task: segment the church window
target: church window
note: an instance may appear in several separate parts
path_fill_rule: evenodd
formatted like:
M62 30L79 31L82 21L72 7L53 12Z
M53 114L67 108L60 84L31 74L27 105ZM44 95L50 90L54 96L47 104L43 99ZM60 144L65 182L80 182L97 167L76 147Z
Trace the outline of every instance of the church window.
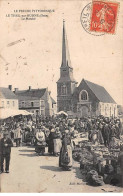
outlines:
M111 106L110 108L110 118L111 116Z
M67 93L67 87L64 83L61 88L61 93L62 95L66 95Z
M116 114L116 110L114 106L114 118Z
M84 100L87 101L88 99L88 95L87 91L83 90L80 92L80 100Z
M105 115L107 115L107 107L105 105Z
M102 111L104 111L104 102L102 105Z

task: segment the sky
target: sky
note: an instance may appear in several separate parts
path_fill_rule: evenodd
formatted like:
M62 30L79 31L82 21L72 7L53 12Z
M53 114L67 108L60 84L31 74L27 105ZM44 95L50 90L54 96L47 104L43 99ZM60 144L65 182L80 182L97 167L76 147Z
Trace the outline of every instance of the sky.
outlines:
M116 25L116 31L114 35L110 34L106 34L101 36L95 36L86 32L81 25L80 17L83 9L92 0L77 0L57 1L53 0L33 1L19 1L1 1L0 6L0 87L6 87L11 84L13 88L26 89L30 86L33 88L48 88L52 96L56 101L57 91L57 87L56 83L60 76L60 69L62 57L62 37L63 19L65 19L65 24L71 62L73 69L74 77L79 84L83 78L90 81L103 86L110 94L118 104L123 104L123 45L123 0L116 0L121 3L118 15L118 19ZM50 9L55 11L48 14L48 17L40 17L35 20L23 20L19 17L7 17L8 14L16 14L13 10L33 10L39 9L44 10ZM16 43L14 45L10 44L14 42Z

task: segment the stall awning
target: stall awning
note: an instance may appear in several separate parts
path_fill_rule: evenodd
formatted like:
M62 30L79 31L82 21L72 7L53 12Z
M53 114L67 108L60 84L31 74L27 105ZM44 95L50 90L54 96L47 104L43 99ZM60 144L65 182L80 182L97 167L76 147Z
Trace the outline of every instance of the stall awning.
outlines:
M59 112L55 115L62 115L62 114L66 116L68 116L68 114L66 112L62 111Z
M10 108L6 109L2 109L4 108L0 109L0 119L4 119L15 116L20 115L26 115L24 116L29 115L33 115L33 113L31 113L25 110L20 110L16 109L18 110L14 109L8 109Z

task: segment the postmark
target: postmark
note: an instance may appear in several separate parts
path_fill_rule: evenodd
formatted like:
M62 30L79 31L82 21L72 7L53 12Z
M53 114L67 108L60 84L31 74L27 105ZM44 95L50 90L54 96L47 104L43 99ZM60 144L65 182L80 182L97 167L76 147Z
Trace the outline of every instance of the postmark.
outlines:
M80 18L81 23L84 30L88 33L95 36L100 36L105 34L106 33L115 34L116 30L117 20L118 15L119 3L115 2L111 2L107 1L107 2L100 0L93 0L95 1L91 2L85 6L82 10Z
M106 1L108 2L102 1L93 1L92 6L91 18L90 25L90 31L93 32L93 31L103 33L109 33L114 34L116 29L116 25L118 12L119 3L113 2Z
M100 32L90 31L90 27L91 17L92 3L91 2L87 4L83 9L81 13L80 19L81 23L82 26L85 31L90 34L96 36L104 35L104 33Z

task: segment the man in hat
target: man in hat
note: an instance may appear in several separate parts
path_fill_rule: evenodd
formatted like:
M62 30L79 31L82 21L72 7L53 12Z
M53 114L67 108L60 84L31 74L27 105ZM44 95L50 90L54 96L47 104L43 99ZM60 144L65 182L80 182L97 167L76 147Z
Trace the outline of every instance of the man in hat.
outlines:
M10 160L11 148L13 145L12 141L11 140L8 136L8 132L6 131L4 132L4 136L1 140L0 149L1 147L1 169L0 173L4 172L4 167L3 169L4 161L4 159L6 164L5 165L5 169L6 173L9 173L9 168Z

